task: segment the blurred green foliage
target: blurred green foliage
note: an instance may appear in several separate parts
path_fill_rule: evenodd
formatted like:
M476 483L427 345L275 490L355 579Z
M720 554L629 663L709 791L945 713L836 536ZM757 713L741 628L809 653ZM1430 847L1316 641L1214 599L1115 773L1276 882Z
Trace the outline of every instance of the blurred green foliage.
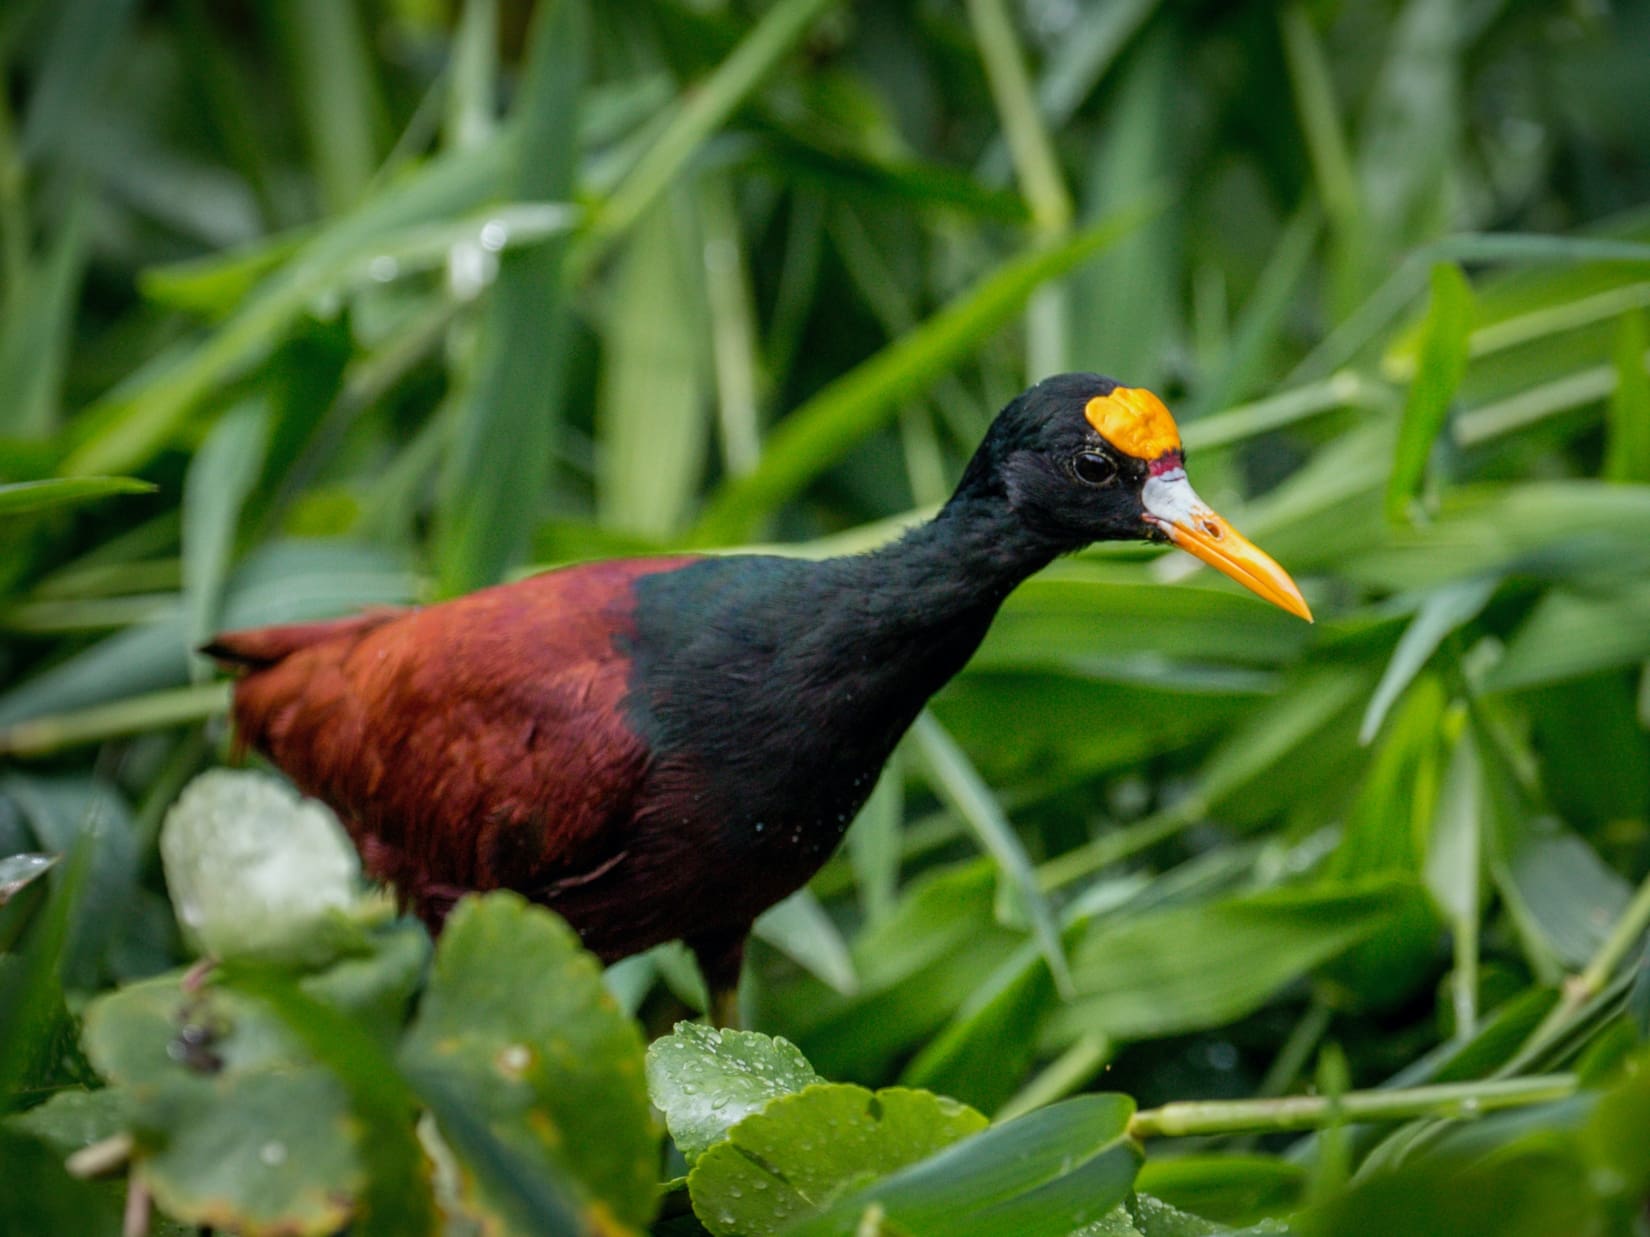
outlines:
M539 566L616 553L767 542L812 555L869 546L944 497L995 410L1033 378L1087 368L1159 390L1179 415L1199 490L1300 578L1319 620L1309 629L1177 557L1114 545L1061 562L1018 591L972 666L936 702L828 868L761 923L745 986L751 1024L789 1037L832 1085L922 1085L978 1107L1013 1146L1032 1118L1080 1139L1101 1177L1135 1161L1117 1121L1056 1104L1099 1081L1148 1107L1176 1101L1477 1083L1573 1072L1580 1096L1487 1118L1458 1100L1401 1124L1345 1123L1297 1136L1269 1115L1148 1150L1137 1197L1082 1232L1195 1232L1283 1215L1303 1233L1641 1232L1649 1168L1643 1134L1650 831L1650 5L1387 0L1217 4L777 0L290 0L11 0L0 20L0 854L66 857L0 860L0 1095L0 1229L113 1232L119 1196L58 1171L64 1151L137 1132L138 1179L178 1219L340 1224L353 1194L362 1232L426 1224L423 1156L396 1115L427 1108L481 1215L546 1232L647 1223L654 1202L611 1184L654 1172L640 1115L602 1165L547 1154L577 1127L544 1074L486 1105L467 1078L510 1036L544 1037L533 1011L490 1010L461 1044L400 1026L419 987L425 1020L452 979L385 937L341 980L245 974L229 984L267 1052L211 1079L146 1080L109 1037L167 1054L185 955L157 860L159 823L188 780L224 756L223 689L192 650L209 631L446 595ZM259 1158L212 1123L290 1122L301 1091L312 1128L378 1131L371 1157L312 1144L314 1175L283 1159L291 1197L235 1171L202 1196L191 1148ZM935 1223L935 1198L979 1181L964 1139L949 1167L866 1165L818 1225ZM669 948L610 969L605 984L655 1034L699 997L685 957ZM639 1055L613 1017L591 1087L639 1085ZM656 1229L695 1232L678 1192Z

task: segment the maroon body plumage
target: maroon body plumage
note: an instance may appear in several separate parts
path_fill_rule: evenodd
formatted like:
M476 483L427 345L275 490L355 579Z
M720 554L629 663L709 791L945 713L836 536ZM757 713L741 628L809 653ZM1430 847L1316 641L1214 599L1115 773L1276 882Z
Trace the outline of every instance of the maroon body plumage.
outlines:
M242 631L220 636L206 651L247 671L236 685L234 709L241 739L268 755L306 793L334 806L373 876L390 882L434 929L462 893L508 886L533 893L545 902L598 875L622 853L652 754L622 715L632 666L622 650L634 616L634 581L692 560L661 558L598 563L539 576L423 609L378 611L349 619ZM610 960L632 951L631 934L615 923L615 931L587 933L589 947Z

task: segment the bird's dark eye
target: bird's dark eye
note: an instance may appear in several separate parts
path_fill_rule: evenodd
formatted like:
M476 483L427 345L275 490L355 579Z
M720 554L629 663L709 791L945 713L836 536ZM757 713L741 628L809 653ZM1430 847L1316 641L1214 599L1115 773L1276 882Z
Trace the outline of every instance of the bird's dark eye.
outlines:
M1107 484L1115 478L1117 471L1115 463L1103 453L1091 451L1085 451L1077 454L1073 461L1073 470L1078 479L1089 485L1100 486Z

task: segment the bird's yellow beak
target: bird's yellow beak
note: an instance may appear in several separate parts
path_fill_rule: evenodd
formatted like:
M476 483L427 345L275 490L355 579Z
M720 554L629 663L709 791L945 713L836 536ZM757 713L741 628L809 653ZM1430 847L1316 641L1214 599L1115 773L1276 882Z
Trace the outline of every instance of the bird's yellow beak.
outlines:
M1191 487L1182 468L1175 467L1147 479L1142 493L1146 522L1161 531L1173 544L1212 566L1279 607L1307 621L1314 621L1300 590L1288 573L1272 558L1239 533L1203 502Z

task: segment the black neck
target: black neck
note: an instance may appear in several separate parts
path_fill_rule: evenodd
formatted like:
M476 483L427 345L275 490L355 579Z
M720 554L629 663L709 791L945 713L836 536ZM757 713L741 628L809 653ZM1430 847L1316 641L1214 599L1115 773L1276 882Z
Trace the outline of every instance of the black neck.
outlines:
M926 633L973 621L987 624L1014 587L1056 558L1061 549L1031 533L999 496L977 492L966 483L932 520L910 530L901 538L868 554L833 560L825 565L834 586L846 588L862 600L864 628L895 639L921 637Z

